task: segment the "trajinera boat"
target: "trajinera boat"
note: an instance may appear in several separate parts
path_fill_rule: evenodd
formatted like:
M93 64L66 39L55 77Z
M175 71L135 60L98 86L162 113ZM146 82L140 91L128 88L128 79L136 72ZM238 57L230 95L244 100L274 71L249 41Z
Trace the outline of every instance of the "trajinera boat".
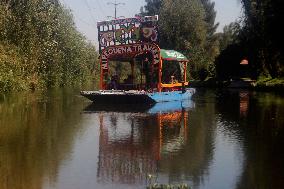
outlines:
M100 90L96 91L81 91L81 95L98 104L153 104L159 102L180 101L190 99L196 90L188 87L189 83L187 80L187 67L189 60L182 54L174 50L170 50L160 49L159 45L158 28L158 15L154 16L138 17L133 18L119 19L97 22L99 46L100 58Z

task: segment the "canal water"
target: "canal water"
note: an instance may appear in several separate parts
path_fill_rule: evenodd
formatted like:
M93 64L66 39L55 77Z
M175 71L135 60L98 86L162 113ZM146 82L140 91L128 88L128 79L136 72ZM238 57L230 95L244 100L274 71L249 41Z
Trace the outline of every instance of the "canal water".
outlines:
M198 89L192 101L148 107L140 106L96 106L78 95L78 90L52 90L46 93L32 93L0 95L0 189L127 189L138 188L144 189L153 183L179 185L186 184L194 189L279 189L284 187L284 96L279 94L238 90L212 90Z

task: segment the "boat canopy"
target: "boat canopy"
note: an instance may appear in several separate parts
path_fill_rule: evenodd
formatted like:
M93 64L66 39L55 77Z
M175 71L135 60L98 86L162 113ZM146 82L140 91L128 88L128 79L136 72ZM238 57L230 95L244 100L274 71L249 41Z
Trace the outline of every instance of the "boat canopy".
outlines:
M187 64L189 61L186 56L181 53L174 50L170 50L160 49L158 44L159 40L158 29L158 15L150 16L130 18L99 22L97 23L99 44L100 60L100 87L102 90L111 89L131 90L136 89L157 89L159 92L169 90L178 90L183 87L188 85L187 78ZM115 73L115 74L110 73L109 66L109 62L129 62L131 67L131 73L125 78L120 78L120 74ZM135 77L139 71L140 69L140 83L138 86L135 80L139 77ZM124 79L121 84L120 79Z
M161 49L160 51L162 59L164 60L175 61L183 62L187 62L189 61L186 56L181 53L174 50L169 50Z
M179 52L174 50L170 50L160 49L160 54L163 61L170 62L178 62L179 64L180 69L181 73L181 75L184 75L185 71L185 68L184 63L187 63L189 61L186 56Z

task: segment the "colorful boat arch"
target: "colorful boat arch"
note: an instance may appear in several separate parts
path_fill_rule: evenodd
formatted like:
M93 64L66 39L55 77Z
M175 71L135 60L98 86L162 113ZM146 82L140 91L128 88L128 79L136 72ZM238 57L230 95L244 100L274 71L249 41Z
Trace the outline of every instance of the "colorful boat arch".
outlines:
M101 66L102 70L108 70L108 66L109 60L113 58L114 60L116 57L123 56L127 56L132 58L139 54L147 53L151 53L153 56L153 60L152 64L154 65L158 65L160 62L161 57L160 56L160 50L159 46L153 43L145 43L143 44L131 44L115 46L111 46L103 50L101 56Z
M128 44L115 46L111 46L106 48L102 51L100 60L101 64L100 66L101 70L100 88L104 90L105 88L106 90L106 81L105 77L108 77L109 67L109 61L112 60L120 60L125 59L129 61L133 61L136 56L144 54L150 54L152 55L151 70L153 71L154 67L156 67L160 68L161 66L161 57L160 50L159 46L154 43L139 43L135 44ZM159 74L161 74L160 71Z
M150 57L147 62L149 69L147 74L148 78L145 89L156 89L160 92L169 89L173 90L182 88L189 83L186 80L186 72L188 60L183 54L173 50L160 49L158 44L159 40L158 35L158 24L157 26L158 16L150 16L146 17L140 17L114 20L110 21L98 22L98 36L100 43L99 49L100 53L100 67L101 71L100 76L100 90L117 89L118 87L109 87L112 86L111 82L115 80L110 77L109 66L110 61L130 62L131 66L131 77L134 78L134 65L137 57L143 57L141 64L144 65L143 61ZM164 61L171 62L179 62L179 69L182 73L178 77L179 79L173 75L166 76L162 71L163 67L166 68L163 64ZM143 90L142 78L139 87L132 87L135 89ZM166 77L168 81L162 81ZM125 88L120 87L123 91ZM141 72L141 79L142 77L142 70ZM119 76L117 80L119 81Z

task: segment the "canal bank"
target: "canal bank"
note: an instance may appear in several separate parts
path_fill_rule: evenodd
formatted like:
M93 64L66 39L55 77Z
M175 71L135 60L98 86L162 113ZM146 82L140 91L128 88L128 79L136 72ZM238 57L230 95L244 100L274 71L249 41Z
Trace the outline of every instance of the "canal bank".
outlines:
M283 92L284 90L284 78L278 78L274 79L270 78L261 78L258 80L254 80L246 78L242 78L233 80L226 80L224 81L218 80L214 78L209 78L203 81L198 80L194 80L190 81L190 86L194 88L233 88L246 89L260 91L279 91Z

